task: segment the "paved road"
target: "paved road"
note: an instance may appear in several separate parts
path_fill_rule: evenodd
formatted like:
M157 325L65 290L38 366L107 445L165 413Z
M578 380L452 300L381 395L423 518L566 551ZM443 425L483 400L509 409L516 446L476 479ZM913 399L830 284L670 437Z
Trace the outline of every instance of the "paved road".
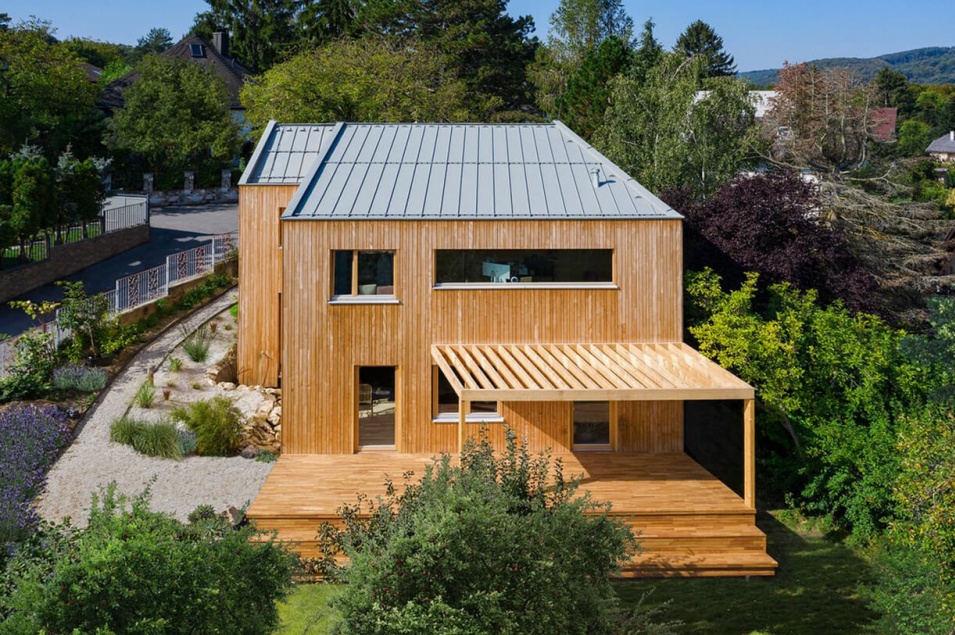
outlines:
M210 236L237 231L238 225L237 204L212 204L203 206L154 208L151 212L151 241L104 261L66 278L71 281L82 280L88 292L94 293L113 289L116 279L162 264L167 255L190 249L208 241ZM32 326L31 320L20 310L11 309L6 302L0 308L0 332L13 336ZM60 288L51 284L35 290L17 299L46 300L59 300L63 296Z

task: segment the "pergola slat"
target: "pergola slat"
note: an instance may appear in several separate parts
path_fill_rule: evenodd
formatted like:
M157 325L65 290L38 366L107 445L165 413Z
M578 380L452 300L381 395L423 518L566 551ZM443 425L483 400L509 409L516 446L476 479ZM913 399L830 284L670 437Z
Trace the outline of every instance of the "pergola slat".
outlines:
M574 400L615 401L727 399L753 399L754 392L752 387L681 342L661 342L657 343L594 343L434 345L431 355L462 401L570 401Z

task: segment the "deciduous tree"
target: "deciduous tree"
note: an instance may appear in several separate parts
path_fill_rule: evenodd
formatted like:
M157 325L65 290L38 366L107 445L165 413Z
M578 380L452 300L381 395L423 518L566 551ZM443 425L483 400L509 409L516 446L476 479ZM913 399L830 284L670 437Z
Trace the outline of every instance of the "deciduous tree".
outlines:
M868 155L868 146L874 126L873 115L873 92L871 87L864 85L852 71L837 68L823 69L805 63L796 65L786 64L780 72L772 105L763 120L763 134L772 144L769 158L779 163L785 163L799 168L808 167L822 172L831 173L853 169L864 163Z
M246 118L257 129L262 129L269 120L322 122L343 121L462 121L472 118L465 86L444 63L445 58L423 43L410 46L379 37L369 37L358 40L342 40L313 51L304 52L277 66L243 88L242 99L247 107Z
M146 57L140 66L140 80L128 88L125 94L125 106L114 115L107 142L113 149L130 150L144 157L155 171L188 167L197 168L205 158L221 162L232 160L241 142L240 132L229 111L227 90L222 80L204 68L187 60L154 54Z
M610 104L602 126L596 136L596 144L605 154L652 191L680 188L688 188L696 195L706 195L737 172L747 156L750 140L754 133L754 109L745 84L732 78L713 78L707 85L709 92L697 98L702 60L698 58L688 58L675 54L664 54L662 61L648 71L644 80L628 76L619 76L612 82Z
M38 143L46 148L54 155L65 146L53 147L52 140L59 128L67 127L78 120L93 117L96 87L86 79L86 72L79 58L67 48L52 41L49 23L30 22L0 31L0 154L8 155L25 143Z

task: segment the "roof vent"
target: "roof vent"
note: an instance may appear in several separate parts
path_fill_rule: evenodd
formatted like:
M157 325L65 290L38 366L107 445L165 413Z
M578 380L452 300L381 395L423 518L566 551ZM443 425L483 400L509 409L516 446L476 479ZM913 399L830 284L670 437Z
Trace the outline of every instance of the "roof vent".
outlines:
M600 167L596 167L591 170L591 177L592 183L594 188L598 188L601 184L600 175Z

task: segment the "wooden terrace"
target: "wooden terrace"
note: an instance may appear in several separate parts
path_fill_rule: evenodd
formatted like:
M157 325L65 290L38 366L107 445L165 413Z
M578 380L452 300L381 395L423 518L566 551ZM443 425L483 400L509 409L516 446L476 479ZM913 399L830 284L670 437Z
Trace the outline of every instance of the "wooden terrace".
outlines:
M622 577L716 576L773 575L777 564L766 552L766 537L755 525L755 511L750 505L684 453L640 453L580 452L557 455L564 461L565 475L582 475L582 488L592 493L595 500L612 503L612 513L624 518L639 533L642 552L623 567ZM277 529L280 538L296 543L297 550L305 556L317 556L314 537L319 523L337 521L337 511L343 503L355 503L360 492L372 497L383 492L386 478L400 485L404 473L411 471L419 478L433 459L433 455L386 452L366 452L353 454L282 455L248 512L262 530Z

